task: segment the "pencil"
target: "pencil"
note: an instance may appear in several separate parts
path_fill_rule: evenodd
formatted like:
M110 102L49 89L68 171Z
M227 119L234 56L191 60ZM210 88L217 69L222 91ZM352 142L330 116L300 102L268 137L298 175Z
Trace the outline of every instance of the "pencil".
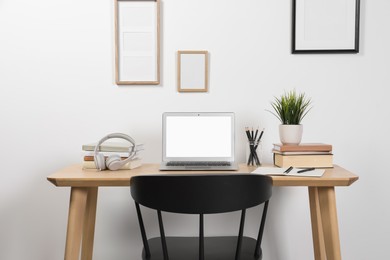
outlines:
M262 137L264 132L264 127L263 130L262 130L258 139L258 141L259 143Z
M254 140L255 141L257 137L258 133L258 128L257 128L255 133Z

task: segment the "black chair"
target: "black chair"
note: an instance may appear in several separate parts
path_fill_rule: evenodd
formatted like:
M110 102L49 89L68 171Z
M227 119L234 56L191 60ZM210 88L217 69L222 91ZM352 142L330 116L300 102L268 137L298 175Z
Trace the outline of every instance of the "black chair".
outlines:
M245 260L262 259L261 243L269 200L272 194L272 180L267 176L248 174L188 174L184 175L174 174L148 175L132 177L131 182L131 194L135 202L144 248L142 254L142 259L155 260L159 259L168 260L193 260L197 259L218 260L240 259ZM230 237L204 237L203 225L204 221L204 214L222 213L235 211L242 210L238 236ZM200 214L199 237L165 237L161 211L189 214ZM247 237L243 237L243 233L246 209L264 203L264 207L257 240ZM161 237L147 239L139 204L157 210L160 232Z

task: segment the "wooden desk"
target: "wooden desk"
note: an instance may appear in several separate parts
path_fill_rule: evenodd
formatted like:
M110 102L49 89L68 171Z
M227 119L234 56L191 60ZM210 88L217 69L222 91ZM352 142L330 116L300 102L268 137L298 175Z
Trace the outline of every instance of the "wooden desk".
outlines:
M187 173L205 173L200 171L182 172L162 172L158 170L159 164L144 164L141 168L111 172L112 171L99 172L95 170L83 170L81 165L74 165L64 168L46 178L57 187L71 187L65 254L65 260L74 260L79 259L81 247L81 260L92 260L94 235L97 201L98 187L107 186L129 186L131 177L142 174ZM357 176L339 166L336 166L331 169L327 169L322 177L302 177L272 176L273 186L299 186L308 187L314 252L316 260L341 260L341 255L335 195L335 186L349 186L359 178ZM231 173L248 173L253 171L257 167L249 167L242 163L237 171Z

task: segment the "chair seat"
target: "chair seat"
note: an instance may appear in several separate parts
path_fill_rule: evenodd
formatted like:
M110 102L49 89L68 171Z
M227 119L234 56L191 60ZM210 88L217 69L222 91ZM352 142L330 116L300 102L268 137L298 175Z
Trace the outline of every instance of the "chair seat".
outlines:
M204 242L204 248L205 260L225 260L234 259L235 257L237 242L237 236L226 236L222 237L205 237ZM199 260L199 237L166 237L168 252L170 260ZM240 258L240 260L255 260L262 259L262 252L260 248L260 257L255 257L254 255L256 240L252 238L243 236ZM142 255L142 259L153 260L163 260L162 246L160 237L148 239L151 254L151 258L146 259L144 249Z

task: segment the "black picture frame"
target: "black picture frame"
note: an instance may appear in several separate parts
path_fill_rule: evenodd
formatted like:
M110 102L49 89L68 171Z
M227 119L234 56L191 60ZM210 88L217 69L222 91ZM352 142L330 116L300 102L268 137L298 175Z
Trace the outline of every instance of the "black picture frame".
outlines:
M328 54L332 53L336 54L340 53L349 53L354 54L359 53L359 41L360 19L360 0L345 0L355 4L355 10L352 10L354 14L354 22L353 29L350 33L354 32L352 38L347 39L353 44L349 44L352 46L346 48L341 46L336 48L332 47L333 48L325 47L319 47L311 46L309 48L305 47L302 47L296 42L301 40L298 39L297 32L299 35L299 30L302 30L302 28L297 28L298 25L297 20L298 19L302 20L302 17L299 17L300 13L297 14L297 6L298 2L302 5L304 0L292 0L292 54ZM310 43L306 44L310 45Z

